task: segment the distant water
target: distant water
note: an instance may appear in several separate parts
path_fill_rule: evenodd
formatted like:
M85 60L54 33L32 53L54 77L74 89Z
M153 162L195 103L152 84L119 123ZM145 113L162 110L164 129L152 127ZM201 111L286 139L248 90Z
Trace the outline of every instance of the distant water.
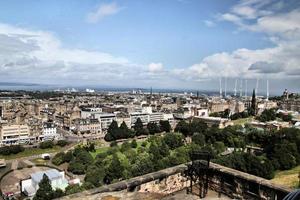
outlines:
M141 91L145 93L149 93L151 89L139 88L129 88L107 87L85 87L81 86L81 87L64 86L42 85L35 84L31 85L0 85L0 90L9 90L13 91L17 90L36 91L51 91L59 89L61 90L65 90L74 88L78 91L85 91L86 88L93 89L97 92L132 92L133 90L137 91ZM195 94L199 93L199 95L217 96L219 95L219 91L215 90L216 91L208 90L201 90L185 89L187 90L179 89L153 89L152 92L155 93L176 93L181 94L185 93L189 94L191 93ZM281 93L271 93L270 96L281 95ZM233 91L229 91L228 90L227 95L234 95ZM261 96L265 96L265 93L260 93L257 95ZM248 96L252 96L252 91L251 94L249 91Z

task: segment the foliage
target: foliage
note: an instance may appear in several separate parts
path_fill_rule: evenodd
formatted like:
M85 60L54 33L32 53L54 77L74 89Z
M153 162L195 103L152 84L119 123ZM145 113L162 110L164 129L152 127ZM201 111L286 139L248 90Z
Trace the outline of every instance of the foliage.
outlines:
M59 140L58 142L57 140L57 145L61 147L63 147L67 145L69 143L65 140Z
M218 159L214 161L225 166L239 170L248 173L265 178L270 179L274 177L274 169L271 163L268 159L263 159L251 154L245 153L236 152L234 153L229 155Z
M107 141L111 141L115 140L124 139L130 138L135 136L133 131L129 129L124 121L122 123L119 128L118 125L116 121L113 121L110 125L104 139Z
M185 121L180 121L177 125L175 129L176 132L180 132L187 137L187 136L191 136L195 133L197 132L200 133L204 133L208 128L207 124L202 121L198 119L194 119L192 122L188 123Z
M53 148L54 144L53 141L43 141L45 142L41 142L39 146L42 150L43 149Z
M131 148L137 148L138 144L137 146L137 143L135 139L131 141Z
M49 179L47 175L45 174L44 174L42 179L39 184L39 188L36 193L33 199L36 200L49 200L53 199L53 190Z
M23 147L19 145L14 145L10 146L0 147L0 155L5 155L16 154L24 151L25 150L24 147Z
M166 132L170 132L171 130L171 126L168 120L160 120L159 123L161 132L162 131L163 133L163 131Z
M271 121L276 119L276 113L275 109L265 109L261 114L261 115L257 117L258 120L262 122L264 122Z
M144 129L143 131L144 127L143 129L143 123L140 118L137 118L136 122L134 124L133 128L135 132L136 136L139 136L144 134Z
M92 165L88 167L86 173L84 181L87 182L91 183L93 187L98 187L102 185L103 183L103 179L105 175L105 172L103 166L99 166L99 163L97 167L97 165Z
M167 144L170 149L172 149L172 150L177 148L183 145L184 143L184 138L182 134L178 133L167 133L163 139L163 141Z
M65 190L66 195L68 195L83 191L84 187L83 189L79 184L74 184L72 185L68 185Z
M147 125L147 129L148 129L150 134L153 135L156 133L162 132L160 130L160 127L156 124L158 123L153 122L149 122Z

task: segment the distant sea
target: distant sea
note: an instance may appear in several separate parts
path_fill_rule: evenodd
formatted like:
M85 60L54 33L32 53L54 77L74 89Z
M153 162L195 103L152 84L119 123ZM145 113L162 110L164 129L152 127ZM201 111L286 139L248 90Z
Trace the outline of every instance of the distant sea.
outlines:
M85 88L93 89L97 92L124 92L141 91L145 93L149 93L150 92L150 88L130 88L110 87L106 87L84 86L67 86L49 85L21 83L1 83L0 81L0 90L7 90L14 91L18 90L33 91L42 91L65 90L69 89L70 90L74 88L75 90L80 91L84 91L87 89ZM173 93L182 94L186 93L188 94L192 93L196 95L198 91L199 95L203 95L212 96L219 95L219 91L217 90L206 90L184 89L157 89L153 88L152 91L154 93ZM270 96L281 95L281 93L270 93ZM228 90L227 95L233 95L233 91L229 91ZM265 93L259 93L258 96L265 96ZM250 96L252 95L252 90L251 92L249 91L247 95Z

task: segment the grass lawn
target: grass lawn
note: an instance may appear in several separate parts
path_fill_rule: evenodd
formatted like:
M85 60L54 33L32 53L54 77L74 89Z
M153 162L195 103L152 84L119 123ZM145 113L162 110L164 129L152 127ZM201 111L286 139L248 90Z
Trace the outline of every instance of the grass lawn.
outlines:
M94 152L90 152L90 153L94 159L97 155L97 154L102 153L107 151L110 147L102 147L95 150L97 151Z
M24 151L17 154L13 154L5 156L1 155L0 154L0 159L2 159L2 158L7 160L19 158L23 157L27 157L35 155L37 155L45 153L52 153L60 151L62 148L59 146L55 146L52 148L48 149L32 148L26 148Z
M246 123L251 121L253 118L254 117L250 117L246 118L241 118L236 120L232 120L232 121L234 124L235 125L242 125Z
M94 159L97 155L97 154L105 152L110 148L112 147L107 146L105 147L101 147L95 150L97 151L93 152L90 152L90 153ZM141 145L143 142L144 141L137 141L137 148L134 149L138 149ZM149 148L150 144L149 142L146 147L147 148ZM120 147L121 145L122 144L117 145Z
M41 158L36 158L30 161L34 162L32 163L39 164L44 164L44 165L48 163L48 161Z
M300 165L292 169L288 170L281 171L277 171L275 174L275 176L271 181L274 183L286 186L292 188L297 188L299 183L299 178L298 178L300 170Z

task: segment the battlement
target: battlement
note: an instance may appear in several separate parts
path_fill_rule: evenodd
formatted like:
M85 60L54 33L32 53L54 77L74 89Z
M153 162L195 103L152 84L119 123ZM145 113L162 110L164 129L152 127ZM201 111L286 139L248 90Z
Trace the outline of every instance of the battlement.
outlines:
M268 180L226 167L211 162L208 173L209 177L209 189L214 191L222 195L237 199L283 199L292 189L277 185L272 183ZM189 186L189 182L183 173L187 168L186 164L176 166L144 175L97 188L88 190L60 198L64 200L71 199L87 199L89 198L94 199L99 195L105 193L119 191L151 193L159 193L165 195L171 194L177 191L183 190Z

